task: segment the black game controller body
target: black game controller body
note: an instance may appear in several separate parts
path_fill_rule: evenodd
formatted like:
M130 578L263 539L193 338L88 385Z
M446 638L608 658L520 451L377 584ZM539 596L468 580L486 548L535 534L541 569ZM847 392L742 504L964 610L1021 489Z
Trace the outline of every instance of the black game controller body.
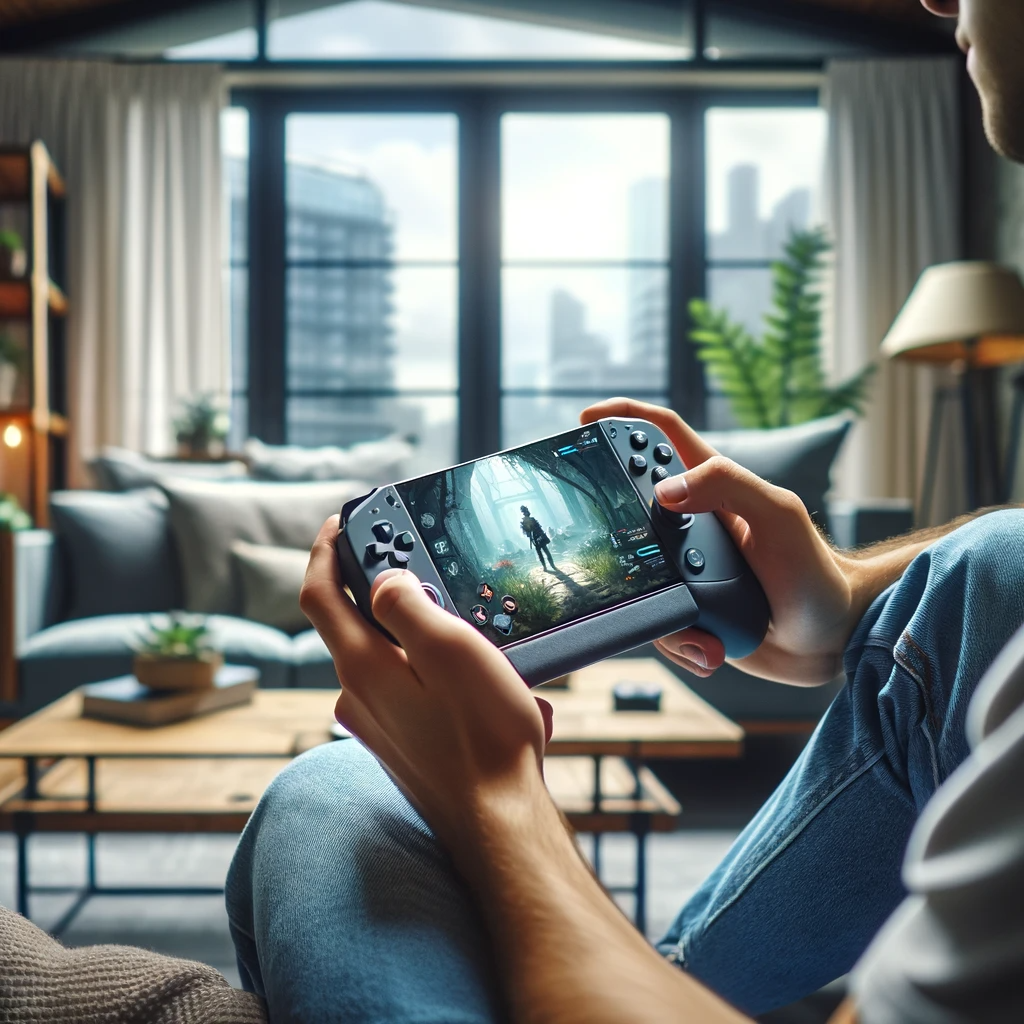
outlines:
M667 558L679 572L682 582L501 648L523 679L533 686L688 627L697 627L720 638L729 658L743 658L758 648L768 628L770 611L763 589L715 514L682 515L662 508L654 498L656 483L686 468L662 431L647 421L615 418L588 425L600 429L648 509L654 532ZM369 591L376 576L390 567L406 568L415 573L431 600L458 617L459 613L395 485L388 485L347 503L342 510L337 550L342 576L361 611L372 622Z

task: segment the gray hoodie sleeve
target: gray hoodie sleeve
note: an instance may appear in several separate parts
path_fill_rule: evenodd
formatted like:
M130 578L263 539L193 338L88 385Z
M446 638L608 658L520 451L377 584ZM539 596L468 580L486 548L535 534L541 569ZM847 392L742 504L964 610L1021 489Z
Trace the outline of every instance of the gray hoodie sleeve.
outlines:
M974 752L942 786L925 809L911 837L904 866L904 881L910 894L880 932L855 969L851 982L861 1024L998 1024L1024 1021L1024 629L1017 633L978 686L966 724Z

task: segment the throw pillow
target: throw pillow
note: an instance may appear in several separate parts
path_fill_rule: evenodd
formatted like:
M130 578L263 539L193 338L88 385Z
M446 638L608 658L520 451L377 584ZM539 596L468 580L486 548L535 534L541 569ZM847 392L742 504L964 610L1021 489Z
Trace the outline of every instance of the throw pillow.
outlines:
M312 448L296 446L271 446L251 437L245 444L245 453L253 478L280 481L300 481L358 479L374 484L394 483L405 475L407 463L414 453L414 448L409 442L396 435L383 439L359 443L346 448L331 446Z
M237 460L212 463L155 459L140 453L108 445L90 465L98 486L105 491L127 491L157 485L162 477L184 477L215 481L246 479L248 470L244 462Z
M109 614L163 612L181 605L181 588L168 520L168 501L160 490L153 489L122 494L84 491L54 492L50 499L51 522L66 557L70 596L69 619Z
M230 547L239 573L239 584L242 601L242 612L245 618L293 634L310 629L309 621L299 607L299 596L309 557L309 550L252 544L244 541L237 541Z
M766 430L742 430L703 433L702 437L722 454L771 482L794 492L801 498L813 518L819 525L826 526L826 495L831 485L831 467L852 424L849 415L841 414L793 426Z
M201 613L241 614L243 601L238 591L231 546L236 541L308 550L326 518L339 512L345 502L370 490L366 484L350 481L326 483L209 482L181 479L164 479L160 484L170 503L170 521L182 571L185 609Z

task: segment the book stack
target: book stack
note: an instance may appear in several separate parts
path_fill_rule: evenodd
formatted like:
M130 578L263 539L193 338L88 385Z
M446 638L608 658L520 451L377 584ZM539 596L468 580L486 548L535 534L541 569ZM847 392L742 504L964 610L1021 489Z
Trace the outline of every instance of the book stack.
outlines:
M114 722L143 726L160 726L251 702L259 680L259 670L245 666L225 665L218 671L213 686L205 689L173 691L152 689L144 685L131 675L82 686L83 703L82 716Z

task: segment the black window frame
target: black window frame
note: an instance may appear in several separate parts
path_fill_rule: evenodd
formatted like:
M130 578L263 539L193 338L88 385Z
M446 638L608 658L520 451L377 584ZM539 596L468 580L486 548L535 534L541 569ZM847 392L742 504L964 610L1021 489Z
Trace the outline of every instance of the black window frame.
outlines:
M447 113L458 117L458 219L457 458L461 461L481 457L501 448L501 301L500 124L504 113L664 113L670 122L668 381L652 382L652 391L667 392L670 405L698 429L706 426L706 384L702 365L686 340L689 300L706 295L707 269L736 262L709 259L706 228L705 116L710 107L812 107L820 104L817 87L748 89L664 85L640 88L546 84L534 87L446 86L418 88L341 86L307 89L272 86L232 89L231 104L248 109L250 134L248 220L248 434L271 444L286 442L286 370L285 119L291 113ZM420 393L381 388L362 397L395 397Z

